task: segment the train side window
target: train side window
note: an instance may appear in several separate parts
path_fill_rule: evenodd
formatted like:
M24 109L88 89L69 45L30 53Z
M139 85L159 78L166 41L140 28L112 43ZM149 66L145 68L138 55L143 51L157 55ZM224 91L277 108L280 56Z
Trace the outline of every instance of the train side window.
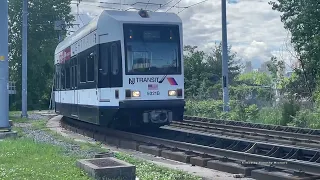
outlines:
M77 89L78 83L78 71L77 58L76 57L74 63L75 61L74 69L74 85L75 89Z
M57 73L57 89L60 90L61 78L60 79L61 73L60 64L57 64L56 68L58 69L56 69Z
M55 90L58 90L59 89L58 84L58 82L59 78L58 80L59 73L58 68L58 64L56 64L55 67L55 72L56 70L55 77Z
M62 79L62 68L60 63L59 66L59 88L61 91L62 87L62 81L61 83Z
M74 65L72 65L70 71L71 79L70 77L71 83L71 89L74 89L74 83L75 85L74 80Z
M100 63L100 68L99 70L101 74L105 76L106 75L108 74L108 69L109 53L109 48L107 48L102 50L101 50L99 59ZM105 47L104 45L103 47Z
M64 90L65 88L65 71L64 64L61 68L61 89Z
M118 73L119 69L118 60L119 62L118 53L118 48L116 43L113 43L111 47L111 55L112 59L111 62L112 72L115 76Z
M94 81L95 77L94 79L94 56L95 56L93 52L91 53L90 53L86 60L87 60L87 79L88 83L90 80L90 82Z
M80 81L81 83L85 83L86 81L86 73L87 75L86 66L86 59L85 57L81 57L79 60L80 64L79 62L80 66Z
M65 73L67 74L65 74L66 78L66 89L70 89L70 64L69 63L71 62L67 62L66 64L66 68L64 69L66 69Z

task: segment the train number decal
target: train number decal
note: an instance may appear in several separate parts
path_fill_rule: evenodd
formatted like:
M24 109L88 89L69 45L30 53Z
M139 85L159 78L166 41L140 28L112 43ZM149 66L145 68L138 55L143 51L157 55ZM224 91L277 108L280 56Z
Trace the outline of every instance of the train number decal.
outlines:
M149 91L148 90L147 95L151 96L160 95L160 91Z

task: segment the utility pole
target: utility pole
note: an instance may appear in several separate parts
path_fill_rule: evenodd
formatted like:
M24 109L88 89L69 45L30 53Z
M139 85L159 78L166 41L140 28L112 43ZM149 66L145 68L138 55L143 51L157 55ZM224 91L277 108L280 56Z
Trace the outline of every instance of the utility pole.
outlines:
M222 67L223 87L223 100L224 104L223 109L224 112L228 112L229 110L229 101L228 78L228 58L227 33L226 13L226 0L221 0L222 20Z
M10 125L9 122L9 98L8 85L9 87L8 81L9 73L8 52L8 4L7 0L3 0L1 1L0 2L0 20L1 24L0 29L0 129L11 131Z
M28 118L27 109L27 35L28 23L27 25L28 19L27 21L28 15L28 0L23 0L23 22L22 47L22 112L21 117L23 117Z

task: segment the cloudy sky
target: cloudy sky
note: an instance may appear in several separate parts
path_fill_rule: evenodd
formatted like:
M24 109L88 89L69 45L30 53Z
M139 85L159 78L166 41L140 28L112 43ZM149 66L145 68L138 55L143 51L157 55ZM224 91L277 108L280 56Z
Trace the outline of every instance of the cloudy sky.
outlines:
M227 14L228 44L232 46L232 50L238 53L238 56L245 61L251 61L255 68L259 68L260 64L270 59L272 55L284 60L288 66L294 62L294 58L290 55L292 50L289 43L289 33L283 28L283 24L280 20L280 13L273 11L268 3L269 0L227 0ZM138 2L147 2L159 4L164 4L171 2L157 11L166 11L172 6L176 5L168 11L178 13L183 22L184 34L184 45L197 45L201 50L210 51L210 47L214 46L214 42L221 42L221 0L209 0L202 2L204 0L113 0L83 0L80 4L78 9L76 5L72 5L72 11L81 27L84 24L88 23L91 19L100 14L103 9L113 8L114 9L121 9L125 10L129 8L146 8L146 4L141 4L129 5ZM160 5L148 5L147 9L152 10L158 9ZM201 3L184 10L182 7L187 7L200 2ZM121 3L127 5L111 4L114 3ZM78 11L79 16L76 15Z

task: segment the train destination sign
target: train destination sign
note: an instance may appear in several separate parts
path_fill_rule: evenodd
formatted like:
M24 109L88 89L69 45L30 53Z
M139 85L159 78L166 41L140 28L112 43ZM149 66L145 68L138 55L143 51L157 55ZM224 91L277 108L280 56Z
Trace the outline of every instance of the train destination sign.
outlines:
M60 53L59 58L59 62L62 63L63 63L71 58L71 48L69 47L67 48Z

